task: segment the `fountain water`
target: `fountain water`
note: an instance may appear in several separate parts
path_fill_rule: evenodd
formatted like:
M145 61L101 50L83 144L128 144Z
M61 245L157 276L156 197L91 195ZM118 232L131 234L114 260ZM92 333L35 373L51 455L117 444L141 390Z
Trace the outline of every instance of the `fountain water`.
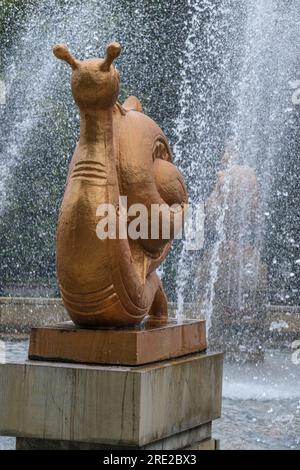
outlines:
M300 264L293 264L296 250L297 242L292 224L284 210L281 214L289 224L281 233L282 246L289 247L278 256L272 254L278 228L278 200L284 198L284 203L290 207L297 196L295 179L291 175L297 143L297 113L291 102L292 90L288 83L297 77L297 28L299 17L296 1L291 1L285 10L278 0L244 2L203 0L189 1L185 5L160 2L156 5L128 2L119 2L93 0L82 9L80 0L38 2L31 0L23 13L14 38L8 49L1 48L7 94L7 105L1 108L1 164L0 205L3 260L1 267L2 289L27 277L30 283L52 287L54 278L54 227L67 169L67 155L71 155L78 132L78 116L71 103L68 90L58 89L61 74L67 74L68 70L56 65L50 51L53 43L65 41L80 58L99 54L99 45L115 38L126 45L120 68L124 66L122 96L133 92L142 97L145 109L162 124L173 145L175 158L189 184L190 200L195 204L206 201L213 187L216 172L226 142L233 142L241 166L249 166L256 173L260 189L260 206L263 216L256 219L253 229L258 253L265 246L263 254L271 274L278 282L295 285ZM221 246L226 240L224 224L226 203L217 218L217 236L205 246L210 250L210 269L204 282L199 280L199 266L203 266L203 253L187 250L185 245L178 245L179 264L175 269L178 317L184 317L184 302L195 304L194 314L198 312L200 303L210 323L218 285ZM242 255L239 259L237 283L228 287L241 305L244 296L241 279L248 267ZM171 260L165 267L165 277L172 295L174 279L174 267ZM240 240L249 224L240 214ZM292 182L292 190L276 189L277 182L284 179L285 188ZM253 276L258 284L259 268L251 266ZM287 162L287 155L292 155L292 163ZM177 40L170 44L170 34ZM154 99L159 89L160 101ZM278 267L284 263L284 274ZM15 207L19 217L14 217Z
M54 60L51 56L51 47L59 38L66 41L72 36L72 44L75 50L83 43L85 48L84 53L89 54L86 35L88 19L92 18L93 42L103 43L105 32L110 29L111 13L110 6L107 2L101 10L101 32L96 26L98 17L92 14L94 1L82 13L77 2L54 2L51 6L46 2L29 2L19 25L19 31L9 49L3 51L4 77L7 89L6 104L1 111L1 167L0 206L3 258L1 274L2 282L16 285L24 279L29 278L32 285L37 284L51 284L50 279L54 277L54 223L67 167L68 150L74 143L78 125L78 118L73 111L68 93L57 89L61 81L57 78L66 71L55 66ZM53 100L54 92L59 94L59 101ZM63 122L65 133L61 133L59 125ZM80 29L82 16L86 20ZM7 230L13 225L13 230Z
M231 29L236 24L234 11L230 2L197 1L189 2L190 14L191 18L182 61L180 101L180 112L175 121L175 141L174 152L188 181L192 182L191 200L195 205L205 201L212 183L215 165L226 138L227 129L225 124L228 119L231 94L230 84L231 80L230 61L234 56L232 52L236 32L230 37L227 33L227 28ZM197 253L187 251L184 244L179 261L177 280L177 315L182 317L184 303L187 299L187 291L190 302L195 302L200 289L193 282L200 261ZM214 287L210 287L209 308L206 312L209 326ZM217 242L214 248L216 259L219 250ZM216 272L217 260L212 267L212 272ZM222 216L220 213L219 224L222 231ZM225 123L218 122L222 115ZM194 285L191 290L191 281ZM215 280L210 280L213 285Z
M210 256L201 253L188 252L183 248L178 271L177 284L178 315L182 316L184 301L194 302L194 315L199 314L199 304L207 319L209 328L218 297L231 290L237 311L257 302L257 291L261 290L266 268L262 263L266 261L273 266L272 272L273 278L280 277L279 266L275 273L274 264L278 266L278 259L271 262L278 221L274 220L275 206L284 193L275 189L282 177L284 171L289 171L292 180L293 165L283 162L288 158L295 162L298 134L295 125L297 121L297 110L292 104L292 95L289 82L296 78L299 40L296 36L299 15L297 2L292 1L286 10L278 0L254 0L247 2L209 1L188 2L192 11L189 31L186 39L182 73L180 112L176 120L176 133L175 154L187 179L191 182L193 203L206 201L226 143L231 142L236 154L237 163L240 167L255 175L258 182L258 205L256 217L252 222L252 245L255 249L251 256L245 256L245 239L249 232L249 212L246 208L254 194L247 190L239 192L239 204L231 205L226 202L233 175L229 168L223 186L223 204L219 205L219 214L215 218L215 237L206 240L205 247ZM236 247L235 276L230 276L232 261L222 257L222 245L229 246L226 217L238 207L240 212L236 215L239 234ZM280 242L286 246L290 243L297 245L297 240L288 235L293 230L289 214L282 215L287 223ZM289 276L295 276L295 251L288 263L290 271L285 274L285 285L289 286ZM295 186L288 191L290 200L296 201ZM220 266L229 273L225 281L221 279ZM200 25L203 15L207 18L204 27ZM251 276L251 290L247 280ZM272 289L276 279L271 279ZM199 266L203 273L198 276Z
M1 48L3 72L7 90L7 105L0 108L1 130L1 203L0 207L3 245L3 259L1 271L2 287L29 278L31 284L42 284L51 288L54 278L54 226L68 163L66 157L72 153L78 131L78 116L71 103L68 90L59 89L62 74L68 74L68 70L55 64L50 52L52 45L60 41L66 42L80 58L99 54L99 47L112 39L120 40L126 47L120 63L123 81L122 96L134 93L142 97L145 110L161 123L173 144L175 159L187 179L192 203L205 202L213 186L216 172L226 141L232 141L238 152L238 164L250 166L256 173L260 187L261 211L265 216L256 221L256 244L261 249L267 239L264 255L274 281L272 289L283 282L296 287L300 265L287 258L296 251L297 240L286 210L279 214L277 201L281 198L290 208L297 196L297 181L291 176L297 144L297 108L292 106L290 81L297 78L297 25L299 15L296 1L291 1L285 11L278 0L244 2L201 0L173 4L130 2L121 2L93 1L83 8L80 0L38 2L30 0L17 25L15 36L8 49ZM213 259L207 286L199 286L198 272L202 262L202 253L189 251L179 244L176 250L180 260L175 271L178 315L183 315L183 304L187 301L195 304L195 315L200 299L204 299L206 314L211 314L218 275L218 246L224 237L222 220L219 219L218 237L211 251ZM282 245L286 247L279 258L272 255L279 215L288 222L287 227L280 232ZM164 269L171 296L173 291L174 269L171 260ZM279 179L285 184L281 191L275 188ZM18 218L14 217L14 207L18 207ZM159 90L160 102L153 98ZM278 268L284 263L284 273ZM64 134L58 131L63 124ZM169 35L175 38L171 45ZM14 230L8 230L13 222ZM265 225L269 228L265 237ZM292 153L293 159L286 160Z
M26 293L33 294L28 286L45 285L47 295L54 279L54 241L57 212L68 165L78 131L78 117L70 100L70 92L61 85L67 82L68 69L58 65L50 52L56 42L66 42L78 57L99 56L100 49L111 40L118 40L126 47L119 63L123 81L122 95L135 94L141 98L146 111L162 125L173 145L175 160L188 182L192 203L206 202L215 184L215 178L226 143L231 142L237 154L237 164L251 169L257 177L260 199L260 215L254 225L255 243L268 267L272 300L289 303L299 301L298 287L300 270L298 233L299 217L295 211L299 205L299 181L296 169L300 136L298 109L292 102L293 89L289 83L298 79L299 30L300 16L297 0L282 2L278 0L190 0L181 2L108 0L53 0L49 2L28 0L25 12L12 11L16 19L13 39L9 38L9 27L0 46L2 74L7 90L6 106L0 107L0 218L1 246L0 287L5 293L14 294L12 283L28 281ZM220 426L222 436L232 437L232 415L236 417L239 428L250 441L260 419L261 429L267 429L266 446L276 441L276 435L262 422L273 415L277 433L282 422L288 437L288 444L282 439L282 446L299 447L297 432L299 428L299 366L292 365L289 355L279 356L272 353L266 356L266 367L254 365L245 369L227 366L225 376L225 424ZM206 240L205 251L209 254L208 273L203 282L199 280L199 270L203 264L203 251L189 251L179 243L176 250L180 260L178 267L170 260L163 270L172 296L175 278L179 317L184 318L186 301L194 305L194 315L199 315L199 305L204 309L209 325L213 323L218 298L222 247L226 238L226 224L231 178L230 165L225 172L222 203L218 210L214 235ZM236 264L236 274L230 286L239 307L244 300L241 280L246 267L242 256ZM243 243L246 225L245 218L241 217L239 243ZM259 284L258 271L251 268L255 285ZM240 206L247 206L247 192Z
M177 27L184 10L183 6L144 5L140 2L102 1L94 0L83 6L80 0L58 0L39 2L32 0L24 6L13 40L10 38L11 26L9 21L4 37L10 44L9 48L1 47L3 74L7 89L6 106L1 107L0 190L1 237L2 241L1 284L4 293L13 294L18 283L25 285L22 294L35 295L33 285L45 287L43 295L55 294L54 242L57 213L67 171L68 157L72 153L78 134L78 115L71 101L69 90L61 88L61 84L67 81L68 70L55 62L51 50L54 43L65 42L77 57L81 58L101 55L101 50L110 40L119 40L124 46L124 52L118 62L122 76L122 98L134 93L141 97L146 111L159 121L170 122L173 115L174 99L169 99L169 94L175 90L173 69L177 67L177 55L183 32ZM177 40L175 47L166 39L176 31ZM161 59L162 52L172 66L169 70ZM161 96L161 79L165 84L165 94ZM159 92L160 98L159 102L154 98ZM18 216L14 217L14 211L17 206ZM12 15L18 16L18 11L13 10ZM157 29L162 32L158 38L156 33Z

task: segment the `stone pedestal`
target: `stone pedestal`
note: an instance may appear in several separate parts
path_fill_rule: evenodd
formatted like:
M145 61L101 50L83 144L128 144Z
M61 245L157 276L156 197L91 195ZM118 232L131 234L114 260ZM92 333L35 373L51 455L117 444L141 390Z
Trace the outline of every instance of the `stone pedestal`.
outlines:
M221 414L222 368L222 354L197 353L180 358L134 367L99 365L94 366L68 363L29 361L18 363L0 364L0 435L17 436L17 448L55 448L78 449L82 448L123 449L164 449L168 450L191 447L216 448L216 443L211 437L211 422Z
M207 346L205 320L186 320L180 323L170 319L157 319L150 317L138 327L124 328L84 328L76 326L73 322L66 322L53 326L32 328L30 338L29 359L65 362L74 362L86 364L140 365L178 357L205 350Z
M199 428L198 433L189 434L188 432L177 435L169 439L163 439L154 443L141 447L131 447L111 446L98 444L70 441L49 440L43 439L25 438L17 437L16 442L16 450L112 450L147 450L147 451L180 449L183 450L215 450L219 449L219 442L216 440L209 437L210 433L211 425L204 425ZM201 440L191 446L186 447L185 443L196 437ZM179 447L174 447L175 445Z

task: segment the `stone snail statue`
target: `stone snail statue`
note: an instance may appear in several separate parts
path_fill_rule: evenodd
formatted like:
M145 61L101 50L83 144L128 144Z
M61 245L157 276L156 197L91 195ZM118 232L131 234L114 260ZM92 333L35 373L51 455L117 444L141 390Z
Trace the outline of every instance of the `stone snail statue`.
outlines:
M71 89L74 99L80 110L80 137L70 164L64 197L61 205L58 223L56 252L58 281L64 305L73 322L78 325L95 327L99 326L120 327L140 324L148 314L163 319L168 315L166 296L159 278L155 271L165 258L170 249L175 230L175 208L170 206L177 204L182 220L187 200L187 191L181 174L173 164L170 149L165 136L159 126L143 113L139 99L130 96L122 105L117 102L119 90L119 73L112 63L121 53L121 46L115 41L107 46L105 59L76 60L64 44L57 44L53 50L55 56L69 64L72 69ZM120 218L119 203L120 196L127 196L128 207L133 204L143 204L149 211L149 224L151 224L151 204L157 204L167 208L171 227L169 240L164 238L159 227L159 238L146 237L134 240L127 237L98 238L96 231L98 221L97 210L100 204L110 204L116 208L116 217Z

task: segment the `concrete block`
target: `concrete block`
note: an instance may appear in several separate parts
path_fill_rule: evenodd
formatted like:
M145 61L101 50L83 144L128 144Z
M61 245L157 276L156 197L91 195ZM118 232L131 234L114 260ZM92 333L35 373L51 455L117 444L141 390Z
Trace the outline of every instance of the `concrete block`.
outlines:
M70 441L65 441L41 439L16 437L16 449L19 450L170 450L186 448L191 444L203 442L207 443L211 441L211 423L207 423L195 428L191 429L145 445L140 447L136 446L117 446L106 444L93 443Z
M53 440L85 442L122 446L135 446L140 447L198 427L219 417L221 412L222 376L223 354L201 353L172 360L135 367L107 366L93 366L73 364L30 361L15 363L0 364L0 435Z

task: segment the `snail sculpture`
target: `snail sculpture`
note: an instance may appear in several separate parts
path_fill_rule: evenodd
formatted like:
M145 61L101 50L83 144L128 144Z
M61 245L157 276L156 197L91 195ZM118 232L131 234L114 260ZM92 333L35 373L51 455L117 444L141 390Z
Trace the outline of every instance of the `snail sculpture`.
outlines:
M114 42L107 46L105 59L76 60L64 44L57 44L53 50L56 57L68 63L72 69L71 89L74 99L80 110L80 138L71 161L58 221L56 254L58 283L65 308L75 324L90 327L104 326L113 327L131 326L140 324L146 316L164 317L168 315L166 296L156 270L169 252L175 233L175 218L183 223L187 192L182 176L173 163L169 146L164 134L157 124L144 114L139 99L130 96L122 106L118 101L120 74L112 63L121 53L121 46ZM116 221L121 217L119 204L120 196L127 197L128 208L134 204L140 204L148 210L148 226L151 227L151 207L155 204L162 208L170 221L170 236L165 238L159 225L159 237L146 236L136 239L121 237L117 227L115 237L97 237L97 225L101 217L98 208L106 204L116 208Z

